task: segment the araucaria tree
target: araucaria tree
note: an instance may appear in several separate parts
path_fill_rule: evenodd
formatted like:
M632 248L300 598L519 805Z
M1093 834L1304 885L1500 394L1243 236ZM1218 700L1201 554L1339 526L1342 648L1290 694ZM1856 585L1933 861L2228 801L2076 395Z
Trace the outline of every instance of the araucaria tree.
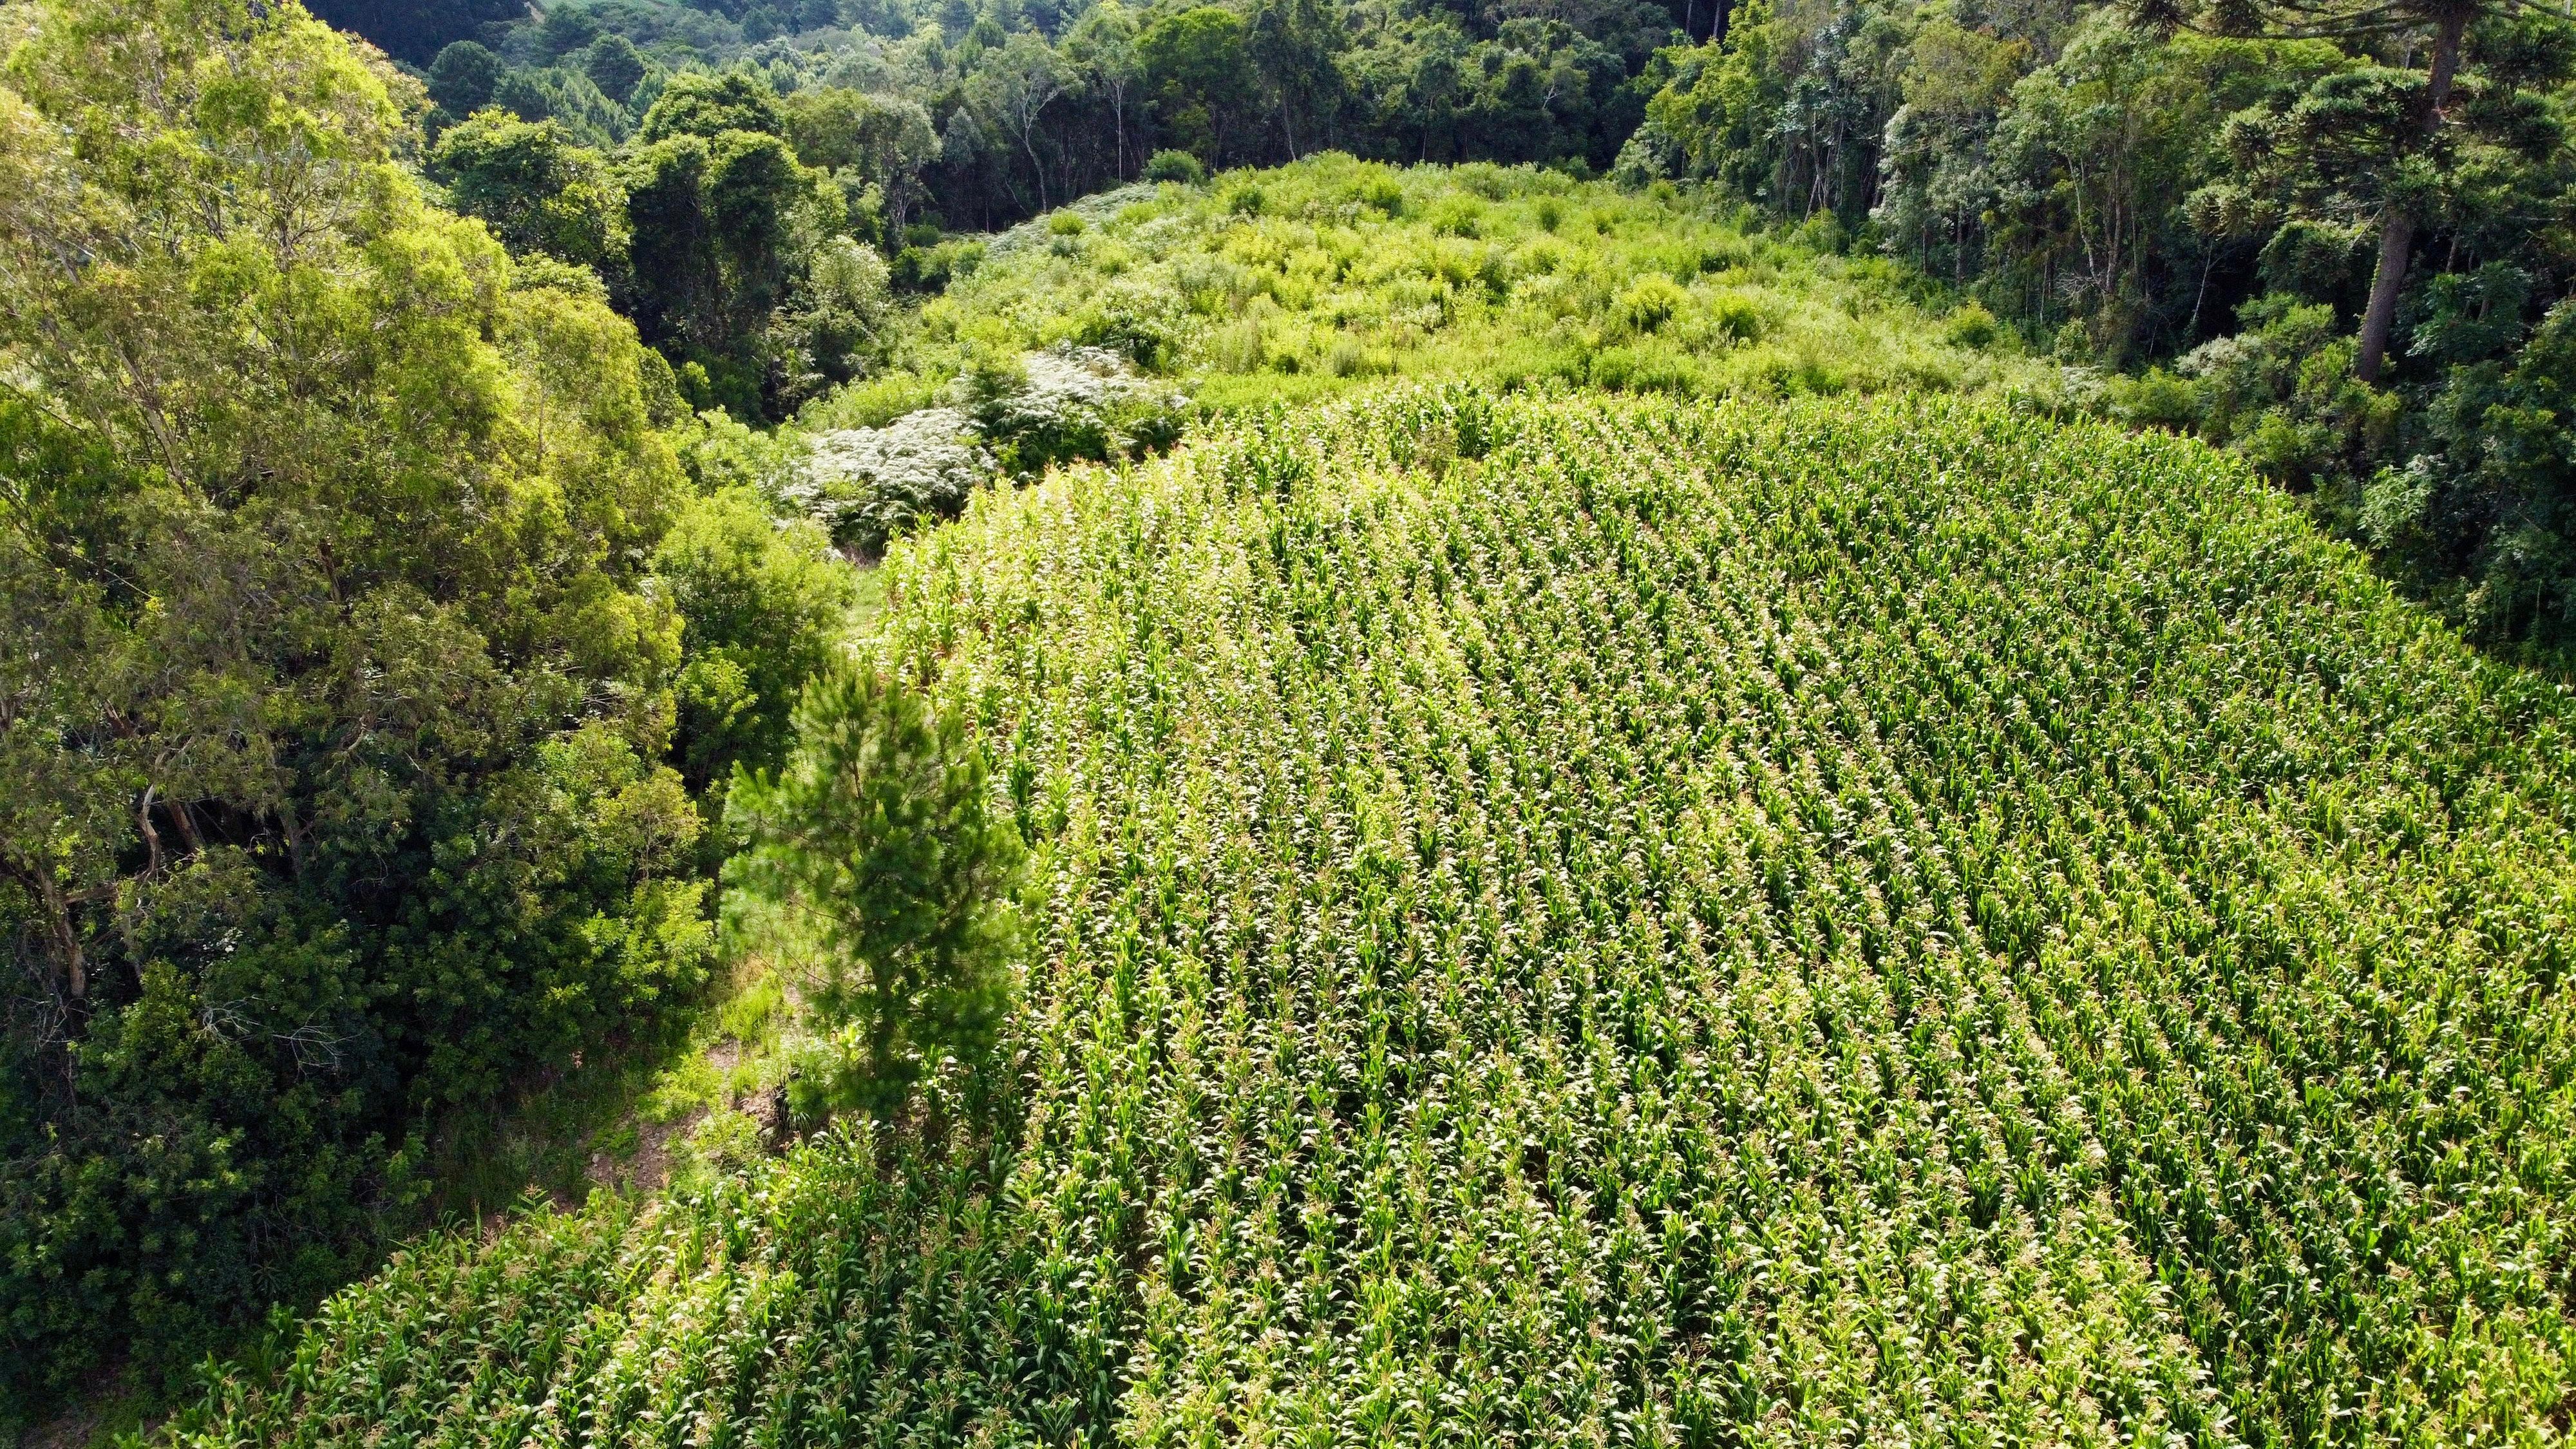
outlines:
M2326 211L2366 209L2378 233L2377 262L2361 323L2354 375L2367 384L2380 380L2417 231L2443 208L2461 158L2451 132L2456 118L2473 130L2529 130L2528 120L2478 105L2484 85L2458 93L2465 42L2474 24L2504 24L2528 7L2520 0L2221 0L2193 12L2175 0L2143 0L2138 17L2151 28L2168 32L2185 24L2223 36L2330 40L2348 48L2374 47L2395 52L2398 66L2367 65L2322 79L2293 108L2283 133L2273 140L2268 192L2296 207L2301 199ZM2454 118L2455 101L2466 101L2470 116ZM2498 137L2510 151L2513 137Z
M798 746L776 775L744 772L733 785L727 815L745 846L727 866L726 921L736 941L769 952L797 980L811 1010L836 1029L835 1052L822 1080L809 1082L829 1104L889 1112L942 1054L971 1062L990 1041L1008 993L1018 918L1011 899L1025 852L1012 819L994 810L984 756L956 713L934 709L898 680L863 662L809 684L794 723Z

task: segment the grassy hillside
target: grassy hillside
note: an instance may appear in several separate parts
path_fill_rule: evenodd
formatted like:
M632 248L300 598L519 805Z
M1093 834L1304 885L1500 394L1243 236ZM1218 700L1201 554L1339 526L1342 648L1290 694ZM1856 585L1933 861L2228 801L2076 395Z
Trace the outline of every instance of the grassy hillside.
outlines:
M948 1105L874 1139L843 1135L670 1201L534 1213L491 1247L433 1242L333 1301L270 1378L244 1369L174 1430L185 1444L2032 1443L2549 1442L2570 1393L2571 1030L2561 986L2576 899L2566 701L2476 660L2236 466L2194 444L2043 424L1959 400L1721 405L1399 389L1360 401L1224 422L1168 460L984 495L962 523L895 546L872 647L974 714L1037 855L1028 897L1039 931L1006 1045L1015 1072L991 1132ZM1323 302L1279 313L1305 350Z
M2019 357L2014 341L1978 308L1955 314L1927 304L1920 279L1885 263L1816 252L1787 237L1751 237L1705 201L1663 186L1637 194L1543 170L1476 165L1393 169L1328 153L1282 169L1226 175L1204 186L1133 187L1090 198L985 243L971 272L926 307L897 353L907 372L816 411L826 417L906 392L905 376L951 376L980 348L1024 349L1063 341L1120 348L1142 365L1194 377L1203 401L1219 406L1333 394L1387 375L1509 383L1545 379L1624 390L1769 395L1919 388L2042 392L2060 386L2055 370Z

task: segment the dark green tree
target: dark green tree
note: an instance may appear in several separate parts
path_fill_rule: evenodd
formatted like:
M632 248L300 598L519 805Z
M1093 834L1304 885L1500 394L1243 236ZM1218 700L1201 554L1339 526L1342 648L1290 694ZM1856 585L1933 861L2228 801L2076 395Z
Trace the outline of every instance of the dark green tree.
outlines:
M638 141L648 144L683 135L712 139L729 132L748 132L783 138L788 134L785 111L766 80L754 72L737 68L717 75L689 74L674 76L646 112L637 132Z
M676 682L680 708L678 758L692 786L722 788L736 763L757 770L776 770L786 757L792 712L807 683L829 666L853 599L853 574L829 553L829 540L810 522L781 526L752 489L731 486L684 506L656 551L653 571L682 619L690 658Z
M648 71L647 62L629 38L621 34L607 34L592 42L581 56L582 71L604 95L622 104L628 101Z
M451 119L461 119L490 104L504 70L500 57L488 48L473 40L459 40L442 48L428 69L427 82L430 99Z
M1102 0L1087 10L1065 38L1065 53L1086 88L1108 109L1112 132L1112 179L1123 181L1133 174L1130 161L1132 113L1143 71L1135 49L1140 24L1136 13L1114 0Z
M882 237L899 237L918 209L922 195L921 169L938 154L937 138L923 109L912 101L868 95L846 87L820 86L801 89L784 100L789 139L801 163L838 178L852 207L853 230L859 229L863 211L872 204L883 220Z
M2465 94L2461 84L2473 29L2509 26L2527 7L2519 0L2220 0L2196 8L2180 0L2141 0L2134 13L2150 29L2167 34L2186 26L2228 36L2327 39L2349 49L2375 49L2401 63L2370 66L2320 79L2261 147L2237 146L2270 152L2271 184L2296 187L2313 208L2363 212L2377 236L2377 256L2361 320L2353 375L2368 385L2380 380L2418 234L2443 224L2464 121L2476 125L2492 78L2472 71Z
M364 37L395 58L414 64L426 64L448 44L471 37L484 25L524 16L526 8L509 0L318 0L309 7L314 15L330 25Z
M685 134L637 148L627 156L620 177L626 192L634 283L627 308L647 337L662 345L722 342L724 279L706 192L713 159L706 139Z
M575 144L566 128L558 121L523 122L498 112L483 112L443 132L432 153L433 167L446 181L450 203L462 212L484 218L504 242L519 252L541 252L611 275L623 266L628 239L625 195L606 156Z
M773 314L791 295L812 249L846 225L845 201L827 177L799 164L785 142L774 135L733 129L708 138L684 131L640 147L629 156L624 172L632 260L629 305L648 338L726 376L718 379L725 404L759 416L764 336Z
M1340 12L1325 0L1255 0L1246 29L1244 50L1257 70L1291 160L1326 143L1337 122L1345 97L1345 83L1335 59L1347 42Z
M1158 17L1137 36L1136 53L1155 103L1156 117L1166 136L1213 165L1223 165L1242 118L1255 99L1243 20L1230 10L1204 5Z

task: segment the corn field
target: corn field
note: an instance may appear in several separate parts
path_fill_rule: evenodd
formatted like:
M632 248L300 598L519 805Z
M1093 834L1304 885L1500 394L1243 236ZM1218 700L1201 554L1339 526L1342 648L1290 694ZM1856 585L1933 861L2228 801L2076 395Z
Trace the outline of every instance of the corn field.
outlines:
M2563 985L2576 910L2568 698L2478 660L2236 466L2200 446L1936 400L1719 405L1493 396L1452 387L1220 423L1169 459L983 495L963 522L896 546L874 647L977 721L1033 854L1030 951L993 1108L835 1134L695 1195L528 1214L493 1242L435 1241L334 1300L271 1364L229 1371L163 1434L182 1445L1561 1445L2554 1443L2568 1434L2576 1045Z

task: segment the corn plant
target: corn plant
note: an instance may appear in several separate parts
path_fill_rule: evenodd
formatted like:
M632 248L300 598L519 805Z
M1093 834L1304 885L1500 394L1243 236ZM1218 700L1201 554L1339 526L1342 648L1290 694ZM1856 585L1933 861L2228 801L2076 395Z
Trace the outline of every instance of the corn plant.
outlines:
M2199 446L1936 400L1750 406L1493 396L1425 389L1223 423L1167 459L982 495L962 523L897 544L872 650L973 718L997 761L992 787L1031 843L1027 957L992 1125L842 1133L695 1197L531 1217L487 1245L430 1244L325 1307L281 1371L230 1374L168 1431L175 1443L1336 1445L2251 1444L2557 1442L2569 1402L2576 1040L2563 990L2576 907L2569 701L2553 686L2482 663L2230 462Z

